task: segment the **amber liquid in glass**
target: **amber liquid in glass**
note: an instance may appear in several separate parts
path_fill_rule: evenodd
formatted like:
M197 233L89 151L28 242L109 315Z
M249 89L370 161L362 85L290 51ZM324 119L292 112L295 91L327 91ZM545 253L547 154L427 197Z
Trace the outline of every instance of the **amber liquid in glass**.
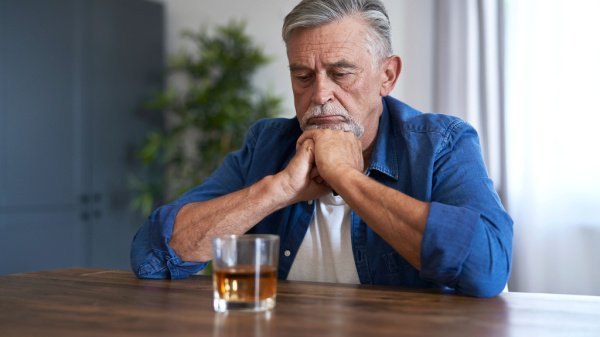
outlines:
M274 297L276 293L277 280L276 267L265 266L261 266L259 273L255 273L255 266L238 266L222 269L217 269L213 271L213 280L220 299L230 302L249 302L262 301Z

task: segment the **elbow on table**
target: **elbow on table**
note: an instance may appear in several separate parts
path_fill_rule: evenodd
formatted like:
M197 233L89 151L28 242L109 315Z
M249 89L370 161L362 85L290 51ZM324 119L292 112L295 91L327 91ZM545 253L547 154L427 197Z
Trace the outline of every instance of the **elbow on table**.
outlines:
M498 296L506 287L509 279L512 265L512 231L505 231L503 235L490 230L484 230L482 235L475 235L471 245L471 252L462 265L455 288L459 293L477 297L486 298ZM512 224L512 220L506 223ZM488 228L483 226L479 228Z
M132 243L130 253L130 264L133 272L139 279L166 279L170 278L170 273L167 267L165 259L161 259L161 256L157 256L156 252L149 247L149 243L146 235L139 235L143 233L144 228L134 236Z
M471 296L481 298L489 298L498 296L506 287L510 273L506 272L507 273L491 273L487 275L474 275L467 280L458 283L455 288L456 292L463 295Z
M506 283L502 283L501 286L498 282L498 284L492 284L480 285L465 287L457 288L457 292L464 295L476 297L481 298L490 298L498 296L505 289Z
M147 266L136 266L132 265L132 269L137 278L142 279L168 279L169 277L162 272L160 271L156 271L148 272L148 270Z
M174 280L187 278L192 275L197 273L205 268L209 262L188 262L182 261L175 255L171 255L168 251L149 248L136 242L136 238L134 238L130 255L131 269L138 278L143 279L170 279Z
M166 279L170 278L170 274L168 268L160 263L160 261L148 261L153 260L145 256L141 256L132 250L131 255L131 268L133 272L138 278L143 279Z

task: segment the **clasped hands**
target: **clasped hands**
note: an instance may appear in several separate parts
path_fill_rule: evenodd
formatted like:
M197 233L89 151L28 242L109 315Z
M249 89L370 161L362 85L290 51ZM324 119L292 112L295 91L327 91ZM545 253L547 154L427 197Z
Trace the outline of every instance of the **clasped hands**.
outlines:
M316 199L343 183L344 174L353 171L364 172L362 145L359 139L352 133L339 130L323 129L311 129L304 132L296 142L296 153L286 168L278 174L282 177L285 189L291 199L292 203Z

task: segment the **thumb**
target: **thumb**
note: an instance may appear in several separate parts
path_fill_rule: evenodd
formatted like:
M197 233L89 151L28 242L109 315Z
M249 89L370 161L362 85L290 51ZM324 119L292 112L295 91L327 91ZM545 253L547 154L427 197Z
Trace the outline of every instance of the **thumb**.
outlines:
M288 166L289 172L297 179L308 177L311 169L314 164L314 142L311 140L306 140L303 142L298 144L297 147L296 152L289 165Z

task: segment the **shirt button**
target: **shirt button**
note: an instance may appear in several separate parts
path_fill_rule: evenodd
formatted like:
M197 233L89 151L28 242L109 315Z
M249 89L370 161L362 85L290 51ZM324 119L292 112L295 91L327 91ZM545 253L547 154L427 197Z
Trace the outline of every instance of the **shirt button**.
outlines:
M291 254L290 250L285 250L284 252L284 256L289 257Z

